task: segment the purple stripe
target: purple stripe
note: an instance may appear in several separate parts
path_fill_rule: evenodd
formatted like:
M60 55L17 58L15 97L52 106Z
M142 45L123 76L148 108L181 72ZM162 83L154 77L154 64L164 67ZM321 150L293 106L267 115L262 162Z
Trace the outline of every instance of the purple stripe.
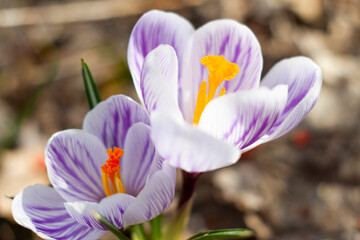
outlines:
M108 146L107 137L107 132L106 134L107 126L107 122L108 121L104 120L101 134L103 142L105 146Z
M147 48L147 44L145 43L147 43L145 30L143 27L141 30L141 38L140 40L141 44L140 44L141 46L142 54L144 58L145 58L148 52Z
M248 142L241 147L244 148L245 148L256 141L263 135L267 132L265 132L266 129L270 129L268 128L272 126L270 125L269 124L269 118L267 117L264 122L263 122L261 126L252 137L250 141L248 139Z
M92 172L88 172L88 170L86 166L84 164L85 162L79 160L78 156L72 156L68 150L67 148L64 148L65 151L68 156L69 156L73 163L79 167L78 170L82 170L80 171L86 176L89 181L96 185L96 183L100 181L100 174L98 174L98 181L94 181L95 179ZM87 150L85 146L77 140L76 141L76 145L79 146L79 149L84 150L86 153L87 151ZM85 184L86 188L93 191L90 192L94 193L94 190L99 190L94 188L89 186L90 185ZM99 173L99 171L96 166L95 169L94 167L95 172ZM85 179L80 178L83 180L80 182L84 182ZM72 172L69 169L68 173ZM92 158L90 161L94 161ZM101 188L102 187L98 188L101 189Z
M250 46L247 51L247 56L245 65L243 69L242 70L242 74L239 80L238 81L236 86L235 89L231 90L234 92L238 91L241 86L242 83L244 79L246 73L248 72L247 69L249 65L251 56L252 48L251 46Z
M64 225L61 227L55 229L51 229L48 227L35 226L38 231L43 233L53 238L58 239L71 239L78 235L85 230L87 230L87 228L78 224L71 222L71 223ZM72 229L72 231L68 232L67 231L70 229ZM76 224L76 229L74 225L74 224ZM65 233L66 232L66 235L62 235Z
M145 167L141 167L141 172L138 172L137 178L135 179L135 183L132 185L138 187L142 187L144 186L139 186L141 180L146 179L145 173L148 172L155 154L155 150L153 147L152 150L153 150L150 157L146 157L150 147L150 138L148 138L142 154L141 153L142 159L146 159L148 160ZM140 189L135 189L138 190ZM145 182L144 183L145 185Z
M123 149L124 149L124 144L127 133L133 122L132 116L131 113L130 105L125 105L123 104L124 107L123 110L125 114L125 115L122 116L122 130L124 131L122 136L121 143L121 145L119 142L119 147ZM135 105L137 106L131 106L134 107L137 111L137 109L140 106ZM130 103L132 105L136 103ZM137 114L137 112L136 110L135 114Z
M232 63L236 63L237 64L238 59L241 53L241 48L242 42L240 38L235 48L235 53L234 51L233 59L231 61ZM235 79L229 81L225 81L224 86L226 90L227 92L229 88L229 84L230 85L232 81L239 81L241 80L237 77L235 77ZM231 88L230 91L232 91Z
M63 192L70 196L71 196L75 199L83 199L84 195L85 196L88 198L92 199L96 198L92 195L89 195L89 191L91 194L92 190L93 189L88 189L86 185L85 185L78 186L83 188L79 188L75 187L73 182L69 182L67 179L63 178L62 179L67 185L68 189L66 190L63 188L58 187L54 182L54 184L58 192ZM51 168L55 171L56 174L60 176L64 173L61 172L58 172L55 168ZM73 192L68 191L68 190L72 190ZM77 182L80 183L80 181ZM82 189L85 188L87 189ZM86 190L88 191L83 191ZM87 198L86 200L88 200Z
M100 168L97 168L99 167L95 165L95 160L90 154L86 148L84 149L85 151L88 159L89 159L92 166L94 170L98 169L99 170L95 172L97 173L99 179L101 179ZM96 186L97 184L98 189L103 189L103 187L101 183L100 185L100 181L93 181L93 184L94 182Z
M305 86L302 86L302 91L294 97L293 91L293 87L294 89L296 83L301 82L297 79L299 78L297 78L293 80L288 90L289 98L293 97L292 98L290 102L288 102L284 110L283 115L288 114L288 112L294 108L307 94L310 88L311 89L314 85L315 81L311 81L310 83L312 83ZM312 76L306 79L315 79L315 74L312 74Z
M223 56L225 52L225 48L228 44L229 43L230 35L227 35L226 37L221 44L220 50L218 55L219 55Z
M287 104L284 110L276 122L270 129L266 134L270 135L280 126L290 113L306 96L309 91L314 85L315 81L309 82L311 83L307 86L303 86L302 90L299 94L294 97L292 94L296 84L297 83L299 82L298 77L291 82L291 83L288 89L288 96L289 96ZM311 79L315 79L315 74L312 74ZM300 119L299 118L300 122L305 116L305 115ZM292 125L295 121L295 119L292 123ZM289 99L291 99L290 101L289 103ZM290 123L289 126L291 126ZM290 98L293 97L292 99ZM313 105L315 104L314 102Z
M62 168L58 169L53 163L51 163L51 167L57 174L57 175L61 176L62 180L66 182L68 186L75 190L77 192L81 192L82 194L87 196L91 198L94 198L94 196L88 194L90 193L94 193L94 189L90 188L87 184L84 184L84 179L80 178L79 177L67 164L67 162L54 146L55 145L51 145L51 149L55 154L58 159L58 161L57 161L53 159L52 162L57 162L59 165L60 163L59 168L61 165L64 170L65 174L73 173L70 175L77 181L73 182L70 182L66 179L64 177L62 171L62 169L60 173L58 170ZM78 161L72 158L69 153L67 149L61 143L60 146L62 146L62 149L65 153L75 164L79 162ZM62 188L61 189L60 187L61 191L66 192L73 196L77 198L79 198L78 194L76 196ZM82 183L81 185L81 189L76 188L76 183ZM55 141L59 141L57 138Z
M238 59L239 55L240 57L241 50L241 46L242 42L240 38L235 48L234 56L232 60L232 63L236 63Z
M266 133L266 129L268 129L272 127L279 115L277 113L277 115L273 120L272 124L270 124L270 119L268 115L261 124L261 125L252 136L249 136L249 133L254 130L254 129L257 125L258 121L258 119L261 119L261 116L263 112L263 107L261 107L261 108L257 110L257 114L254 115L250 124L244 127L246 127L246 128L243 134L236 139L232 144L235 146L241 147L238 145L245 144L240 148L244 148L248 146L254 142L260 137L264 134ZM244 116L242 115L238 115L235 119L234 123L231 125L230 130L225 133L222 138L227 141L231 135L232 136L233 132L235 129L235 127L244 123ZM250 138L246 140L247 137L251 137ZM243 142L246 141L245 143Z
M140 79L142 69L142 65L141 67L140 64L137 54L135 57L135 64L137 69L138 69L137 73L139 73L139 77ZM138 81L139 81L139 79L135 79Z
M50 207L36 206L31 206L31 208L37 211L49 211L47 210L51 209L51 211L63 211L64 209L63 205L62 207L54 207L48 208Z
M154 102L154 103L151 111L154 112L156 110L157 106L157 101Z
M114 112L114 118L113 116L114 124L114 128L112 132L113 142L113 148L114 146L122 148L120 146L120 145L117 141L118 139L117 138L119 134L118 132L119 130L119 113L117 109L115 107ZM123 143L122 139L121 138L121 143Z
M64 222L65 220L70 218L69 214L67 213L65 213L65 214L53 216L49 217L51 218L41 219L32 219L33 224L34 223L41 224L45 223L45 225L49 224L54 223ZM47 211L51 212L54 210L52 209L47 209ZM41 216L37 216L40 218L41 218ZM64 212L64 209L63 210Z
M51 155L49 157L52 159L51 166L52 169L61 176L63 174L59 174L60 172L57 170L61 170L62 173L63 171L61 168L61 167L65 169L63 170L67 170L63 172L67 173L73 172L73 169L72 168L71 170L67 164L67 162L63 157L58 151L57 148L56 149L54 145L51 145L51 149L55 154L58 161L54 160ZM83 180L77 177L79 176L75 175L72 175L77 181L81 182ZM53 162L57 162L57 165L59 165L60 169L57 169L56 165L54 164L53 163ZM63 149L67 155L67 151L66 148L63 148ZM59 145L63 147L63 145L61 144ZM57 139L56 139L57 141L59 140Z
M232 134L236 126L240 124L242 121L243 123L243 116L237 116L235 121L234 122L231 126L228 132L225 133L222 138L224 139L228 139Z
M175 50L175 46L176 42L175 44L176 39L176 35L173 33L170 43L170 44ZM177 52L176 49L175 51Z
M155 34L155 38L152 39L156 40L152 42L151 49L148 51L150 51L158 46L160 43L159 39L160 35L161 28L158 26L154 32L153 30L153 34Z

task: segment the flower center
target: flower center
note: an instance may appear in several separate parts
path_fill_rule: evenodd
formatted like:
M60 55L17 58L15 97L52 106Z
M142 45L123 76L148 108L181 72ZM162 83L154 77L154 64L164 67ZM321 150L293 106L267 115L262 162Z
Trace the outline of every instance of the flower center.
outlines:
M107 155L108 153L109 158L103 166L101 167L102 171L102 181L104 188L104 189L106 196L109 196L116 193L125 193L125 190L123 185L121 179L120 171L121 167L119 164L120 162L120 158L123 156L124 152L121 148L114 147L113 150L111 148L107 150Z
M209 87L207 95L207 85L206 81L201 82L196 103L193 122L194 124L198 124L203 111L204 111L205 107L214 97L217 89L221 83L225 80L229 81L235 77L235 75L239 73L239 67L234 63L228 61L222 56L215 56L209 55L202 58L200 62L207 67L209 71L208 80ZM223 96L227 90L223 87L220 92L219 96Z

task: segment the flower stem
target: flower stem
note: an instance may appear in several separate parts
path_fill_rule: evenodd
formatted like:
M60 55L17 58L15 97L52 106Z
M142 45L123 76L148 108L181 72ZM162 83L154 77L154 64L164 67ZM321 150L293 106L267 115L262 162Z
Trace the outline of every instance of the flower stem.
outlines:
M161 240L162 238L162 223L163 217L161 213L160 215L156 217L151 220L150 219L151 231L151 239L154 240Z
M182 233L186 227L191 212L193 199L193 195L198 178L200 175L200 173L190 173L183 171L183 180L181 192L180 197L175 215L173 217L168 223L165 229L163 239L165 240L169 239L176 240L180 240Z
M169 240L167 239L176 240L180 240L183 232L188 222L192 206L192 197L190 200L183 204L181 208L177 210L177 211L173 217L168 223L165 228L164 233L163 240Z
M131 239L134 240L146 240L147 238L144 228L143 224L139 224L132 226L130 229L131 235Z
M181 193L177 208L178 210L182 208L192 197L194 192L197 181L201 173L190 173L183 171L182 170L183 180L181 192Z

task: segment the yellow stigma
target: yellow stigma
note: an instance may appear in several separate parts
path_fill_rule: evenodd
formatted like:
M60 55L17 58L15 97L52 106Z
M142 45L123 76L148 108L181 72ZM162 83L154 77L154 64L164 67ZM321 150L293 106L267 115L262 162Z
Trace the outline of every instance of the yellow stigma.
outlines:
M207 94L207 85L206 81L201 82L196 103L193 122L194 124L198 124L203 111L204 111L205 107L215 96L216 91L220 84L225 80L229 81L235 77L235 75L239 73L239 67L234 63L229 62L222 56L214 56L210 55L202 58L200 62L207 67L209 71L208 80L209 88ZM220 92L219 96L223 96L227 90L223 87Z
M101 167L102 171L102 180L106 196L109 196L116 193L125 193L125 190L123 185L121 179L120 171L121 167L119 164L120 162L120 158L123 156L124 152L122 149L115 147L114 146L113 151L111 148L107 150L107 155L108 153L109 158L103 166Z

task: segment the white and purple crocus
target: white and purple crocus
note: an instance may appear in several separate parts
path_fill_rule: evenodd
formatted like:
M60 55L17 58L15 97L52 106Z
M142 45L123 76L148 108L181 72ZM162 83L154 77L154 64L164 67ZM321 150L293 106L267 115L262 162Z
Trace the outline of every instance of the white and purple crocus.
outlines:
M233 20L218 20L210 22L196 30L188 21L176 14L153 10L143 15L134 28L130 39L128 51L128 62L138 95L143 104L151 115L151 136L158 153L172 165L188 172L204 172L227 166L237 162L241 154L261 144L279 137L293 129L309 112L317 101L322 83L321 69L307 57L294 57L280 61L270 70L260 82L263 60L259 43L255 36L249 28Z
M38 184L26 188L17 195L13 201L12 210L15 220L21 225L30 229L44 239L97 239L107 233L106 229L93 215L95 210L119 228L147 221L163 212L169 206L174 197L176 170L158 156L150 138L149 118L148 114L142 107L132 100L118 94L99 104L88 113L84 121L83 130L69 130L58 132L49 140L45 153L46 165L50 181L53 187Z

